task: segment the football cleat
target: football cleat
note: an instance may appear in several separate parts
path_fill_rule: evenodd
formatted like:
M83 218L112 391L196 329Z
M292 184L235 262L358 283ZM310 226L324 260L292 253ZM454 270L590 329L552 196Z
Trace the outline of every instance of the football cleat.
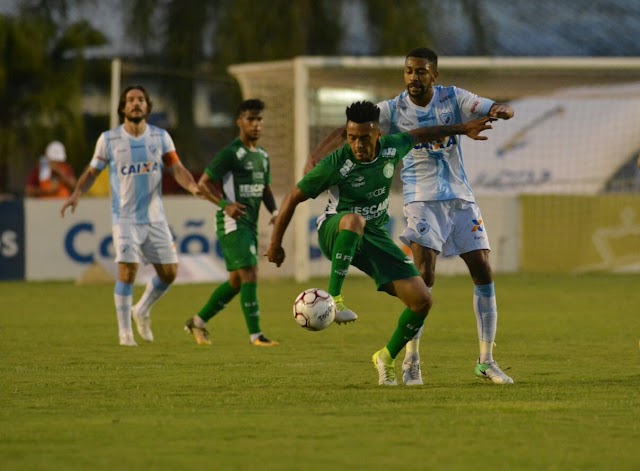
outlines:
M336 310L334 322L338 324L343 324L356 321L358 316L357 314L345 306L343 296L339 295L333 297L336 306Z
M512 378L507 375L503 372L495 361L490 361L483 363L479 363L479 360L475 368L475 375L480 378L491 381L497 384L513 384L514 382Z
M408 386L417 385L423 385L420 361L419 359L410 359L404 361L402 365L403 379L403 383Z
M119 341L121 346L125 346L134 347L138 346L134 338L133 333L132 331L120 331L119 334Z
M251 345L258 346L267 347L278 346L279 342L271 340L267 338L263 335L262 334L250 343L253 344Z
M132 309L132 317L136 324L137 330L142 339L148 342L153 342L154 338L153 333L151 329L151 322L150 315L143 316L139 312L135 304Z
M189 318L185 323L184 330L192 335L196 341L198 345L211 345L211 342L209 338L209 333L206 328L201 328L194 325L193 318Z
M374 353L372 358L374 365L378 372L379 376L379 385L395 386L398 384L396 378L394 367L394 362L390 365L385 364L380 358L381 350Z

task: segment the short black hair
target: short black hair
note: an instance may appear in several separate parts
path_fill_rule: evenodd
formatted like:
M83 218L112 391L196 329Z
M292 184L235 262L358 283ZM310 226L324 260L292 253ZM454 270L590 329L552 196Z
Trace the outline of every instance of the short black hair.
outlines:
M415 57L427 59L427 61L433 65L435 69L437 69L438 63L438 56L434 51L429 48L423 47L419 47L421 48L416 48L412 50L407 54L406 58L411 57Z
M152 102L146 89L141 85L130 85L123 90L119 98L118 110L117 110L119 118L121 123L124 122L124 110L126 103L126 97L128 93L132 90L138 90L142 92L144 96L147 103L147 114L150 114L152 109Z
M380 109L373 103L369 101L359 101L353 103L346 108L346 113L347 121L358 123L374 122L378 124L380 115Z
M265 103L259 99L247 99L240 103L237 109L236 116L238 119L242 113L246 111L255 111L262 112L265 107Z

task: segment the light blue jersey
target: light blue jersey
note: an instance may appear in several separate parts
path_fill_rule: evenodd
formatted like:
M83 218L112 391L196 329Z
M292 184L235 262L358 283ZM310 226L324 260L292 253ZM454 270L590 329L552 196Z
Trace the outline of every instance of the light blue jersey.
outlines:
M163 129L148 124L142 135L135 137L127 133L122 125L114 129L102 133L98 139L90 166L102 171L108 164L112 202L113 225L123 222L134 224L148 224L166 221L162 200L162 174L164 167L163 159L169 153L174 153L175 160L175 146L168 132Z
M459 199L475 202L475 198L465 173L459 134L436 141L416 145L411 152L404 157L401 175L403 186L404 204L417 201L440 201ZM379 103L380 112L380 127L383 132L391 134L429 126L458 124L487 115L494 101L481 97L454 86L447 87L433 86L434 94L430 103L424 107L416 105L411 101L406 90L395 98Z

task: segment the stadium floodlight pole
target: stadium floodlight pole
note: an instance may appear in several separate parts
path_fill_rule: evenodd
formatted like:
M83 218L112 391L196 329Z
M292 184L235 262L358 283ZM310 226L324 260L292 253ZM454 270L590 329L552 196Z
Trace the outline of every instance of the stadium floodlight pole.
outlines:
M111 62L111 79L110 102L110 129L117 127L119 123L119 117L117 111L120 91L121 73L121 58L113 58Z
M308 92L309 70L303 57L297 57L293 59L294 79L294 156L294 172L295 180L298 181L303 177L305 164L310 151L309 146L309 106L307 92ZM294 229L293 251L294 269L294 277L296 281L301 282L308 280L310 275L309 245L310 241L309 232L309 223L310 211L309 204L303 204L297 206L293 221Z

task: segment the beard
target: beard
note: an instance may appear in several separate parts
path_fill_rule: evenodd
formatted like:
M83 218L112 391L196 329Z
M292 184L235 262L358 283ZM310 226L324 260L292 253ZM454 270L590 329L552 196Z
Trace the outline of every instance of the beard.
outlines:
M137 116L126 116L126 119L131 122L135 124L138 124L143 121L146 117L147 116L141 115Z

